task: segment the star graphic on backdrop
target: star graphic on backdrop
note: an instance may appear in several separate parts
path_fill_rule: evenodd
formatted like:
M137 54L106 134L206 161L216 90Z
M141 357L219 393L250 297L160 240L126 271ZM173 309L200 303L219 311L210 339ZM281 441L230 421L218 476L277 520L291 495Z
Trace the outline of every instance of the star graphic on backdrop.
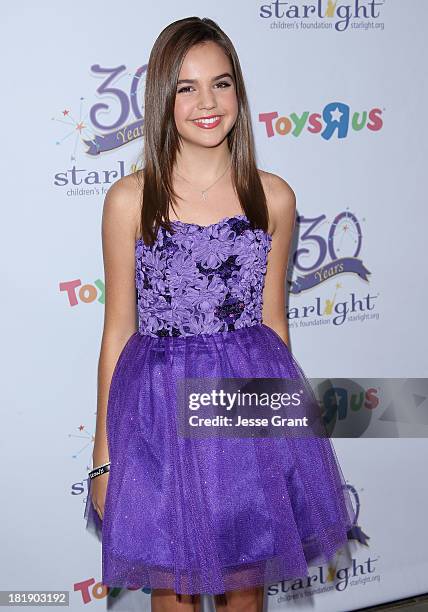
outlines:
M331 116L332 120L339 121L340 121L340 119L343 114L342 111L341 113L337 107L336 108L334 111L330 111Z
M68 108L64 108L60 113L61 118L52 117L52 121L64 124L67 128L67 132L60 140L56 140L56 145L61 146L66 141L73 138L73 149L70 156L70 161L76 161L78 146L81 139L88 140L95 143L95 135L94 131L90 129L90 123L88 118L89 112L85 112L84 107L85 102L86 102L84 97L80 97L80 106L77 114Z

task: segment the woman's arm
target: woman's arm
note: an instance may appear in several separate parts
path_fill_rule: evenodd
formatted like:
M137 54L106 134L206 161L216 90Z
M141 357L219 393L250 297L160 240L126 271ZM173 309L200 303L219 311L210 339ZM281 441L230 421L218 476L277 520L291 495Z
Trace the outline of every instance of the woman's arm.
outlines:
M286 300L286 276L289 254L296 216L296 198L294 192L287 182L277 175L265 173L264 185L266 194L269 213L272 238L272 246L268 256L268 262L264 285L262 317L263 323L273 329L283 340L288 346L289 338L288 323L285 310Z
M102 239L105 285L105 300L104 323L98 367L96 433L93 454L93 467L100 465L109 460L106 430L107 405L112 375L120 354L130 336L137 330L135 271L135 251L136 229L138 225L139 206L137 185L134 176L130 175L119 180L110 187L105 198L102 219ZM104 475L96 478L103 479Z

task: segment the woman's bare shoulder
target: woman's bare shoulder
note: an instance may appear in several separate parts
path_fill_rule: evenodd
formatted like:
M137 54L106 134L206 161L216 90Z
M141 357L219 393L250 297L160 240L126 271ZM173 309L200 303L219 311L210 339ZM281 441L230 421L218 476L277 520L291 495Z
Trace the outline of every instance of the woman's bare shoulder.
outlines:
M135 199L139 199L143 178L142 172L134 172L119 179L109 187L108 192L115 196L115 198L121 198L122 201L135 202Z
M267 197L281 198L285 197L289 199L295 197L294 191L290 185L285 179L278 175L262 170L258 169L259 175L261 179Z
M269 215L273 222L274 229L283 222L285 217L289 219L294 217L296 209L296 196L293 189L285 179L278 175L262 170L258 170L266 196L266 198Z
M128 224L131 232L137 236L141 207L141 198L142 174L135 172L119 179L109 187L104 203L104 210L103 212L104 218L109 218L113 223L119 220Z

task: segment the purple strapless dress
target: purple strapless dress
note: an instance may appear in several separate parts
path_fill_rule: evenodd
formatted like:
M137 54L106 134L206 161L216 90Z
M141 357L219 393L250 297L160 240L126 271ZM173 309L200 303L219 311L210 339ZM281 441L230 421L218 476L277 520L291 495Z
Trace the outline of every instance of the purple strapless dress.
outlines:
M85 508L86 527L102 540L102 583L112 587L169 588L180 594L213 594L259 585L271 585L283 580L308 576L308 564L327 561L345 544L356 515L330 438L185 438L177 434L176 381L185 377L298 378L309 385L303 371L279 335L262 322L262 292L272 236L260 229L253 229L245 215L236 215L207 226L173 221L174 233L160 227L154 246L147 246L141 239L136 242L136 284L140 327L128 340L119 357L112 377L107 412L107 433L111 465L103 521L99 519L90 502L90 485Z

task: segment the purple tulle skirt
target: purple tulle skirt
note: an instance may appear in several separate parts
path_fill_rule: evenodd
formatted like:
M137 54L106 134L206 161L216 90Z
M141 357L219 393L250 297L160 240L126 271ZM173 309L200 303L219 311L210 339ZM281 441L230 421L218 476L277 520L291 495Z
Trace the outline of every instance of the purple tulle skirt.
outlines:
M262 323L232 331L183 337L156 337L133 333L120 355L112 377L107 412L107 434L111 466L109 474L103 520L99 519L91 503L90 479L85 509L86 527L102 540L102 583L110 587L144 588L167 588L181 594L216 594L308 576L308 565L328 561L347 541L347 533L354 524L355 514L331 440L327 437L216 438L196 439L177 436L176 380L186 377L300 378L305 386L309 384L301 368L279 335Z

